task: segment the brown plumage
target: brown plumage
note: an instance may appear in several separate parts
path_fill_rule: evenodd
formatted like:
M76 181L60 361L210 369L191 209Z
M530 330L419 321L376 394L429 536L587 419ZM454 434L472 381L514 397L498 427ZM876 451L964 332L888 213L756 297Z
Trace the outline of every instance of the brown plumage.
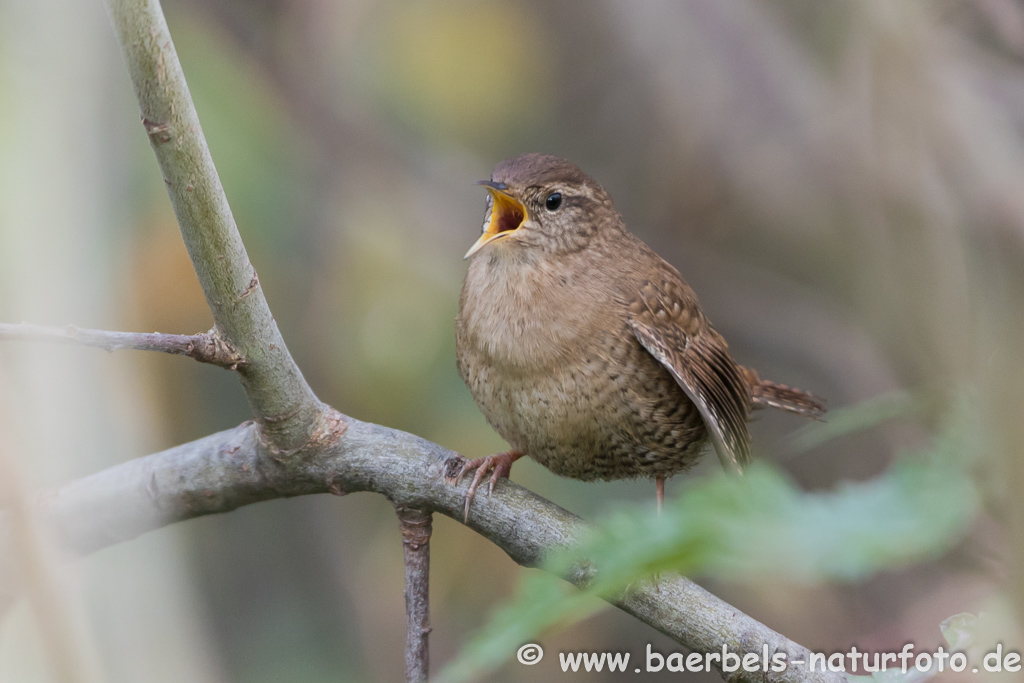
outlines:
M490 195L482 236L466 256L472 258L460 298L456 337L458 370L489 423L513 447L510 452L468 462L458 476L477 470L465 503L467 512L477 485L491 472L490 489L519 456L528 455L557 474L586 481L649 477L660 482L694 464L709 441L726 468L739 471L750 459L750 439L746 424L752 408L770 406L817 418L825 411L819 400L805 392L765 381L733 360L726 343L703 315L696 296L677 271L626 229L607 192L571 162L545 155L526 154L499 163L486 185Z

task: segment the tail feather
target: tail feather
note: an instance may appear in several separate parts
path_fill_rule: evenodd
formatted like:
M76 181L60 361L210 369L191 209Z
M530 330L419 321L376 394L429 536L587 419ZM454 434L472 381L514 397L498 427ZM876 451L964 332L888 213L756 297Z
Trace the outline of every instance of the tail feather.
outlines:
M780 384L760 379L756 372L747 368L742 368L751 388L752 408L772 407L817 420L821 420L827 409L824 400L810 392Z
M766 381L762 382L752 389L753 407L771 407L780 409L817 420L821 420L827 409L824 404L824 400L809 392Z

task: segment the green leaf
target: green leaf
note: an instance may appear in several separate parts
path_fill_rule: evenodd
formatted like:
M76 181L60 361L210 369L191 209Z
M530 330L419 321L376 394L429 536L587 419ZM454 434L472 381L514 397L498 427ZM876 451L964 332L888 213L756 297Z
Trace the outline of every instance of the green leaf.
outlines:
M523 583L512 604L501 609L445 675L444 680L467 681L502 664L523 644L544 630L581 619L597 609L596 597L613 598L634 583L662 571L713 575L719 579L798 582L859 581L878 572L942 554L965 535L979 506L979 496L965 470L972 445L963 421L957 416L928 452L901 457L885 473L869 481L842 485L833 492L804 493L776 468L763 462L756 463L740 478L723 473L689 483L680 497L667 503L661 517L649 509L624 508L613 512L573 550L552 556L544 566L551 574L533 574ZM576 574L585 569L590 579L585 591L574 591L555 577Z
M943 636L952 651L963 651L973 645L976 639L978 624L978 616L966 612L954 615L941 622L940 628Z
M605 604L590 593L578 591L570 585L547 574L531 571L525 575L512 602L498 609L488 624L469 644L454 663L446 668L436 679L438 683L460 683L477 679L482 675L498 667L513 655L520 646L530 641L537 633L560 624L565 625L581 620L603 608Z
M940 628L945 639L951 651L963 651L972 645L975 639L978 625L978 617L969 613L959 613L948 618L941 623ZM939 668L933 663L932 667L925 671L921 671L912 666L908 667L908 671L904 674L901 669L890 669L873 673L871 676L860 676L846 675L849 683L922 683L937 676Z

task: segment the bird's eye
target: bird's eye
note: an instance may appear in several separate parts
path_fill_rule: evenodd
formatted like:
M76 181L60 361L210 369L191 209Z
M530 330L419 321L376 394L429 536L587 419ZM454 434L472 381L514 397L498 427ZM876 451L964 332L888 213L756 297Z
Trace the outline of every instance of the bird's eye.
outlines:
M552 212L557 210L560 206L562 202L562 196L561 192L553 192L546 197L545 204L547 210Z

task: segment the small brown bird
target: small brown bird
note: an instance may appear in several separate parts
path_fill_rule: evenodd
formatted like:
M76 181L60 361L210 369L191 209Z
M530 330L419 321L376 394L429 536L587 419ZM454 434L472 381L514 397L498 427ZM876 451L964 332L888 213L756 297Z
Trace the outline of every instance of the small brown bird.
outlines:
M709 440L725 468L738 471L750 460L750 439L746 424L752 408L769 406L816 418L825 411L819 399L806 392L765 381L733 360L726 343L703 315L696 296L676 270L626 229L606 190L571 162L548 155L524 154L498 163L489 181L480 181L490 194L481 236L465 256L472 259L461 293L456 326L457 369L489 423L512 447L508 452L468 461L457 475L457 482L470 470L476 471L466 499L466 516L479 483L490 473L489 492L517 459L526 454L559 475L584 481L643 477L655 478L660 509L665 479L694 465Z

